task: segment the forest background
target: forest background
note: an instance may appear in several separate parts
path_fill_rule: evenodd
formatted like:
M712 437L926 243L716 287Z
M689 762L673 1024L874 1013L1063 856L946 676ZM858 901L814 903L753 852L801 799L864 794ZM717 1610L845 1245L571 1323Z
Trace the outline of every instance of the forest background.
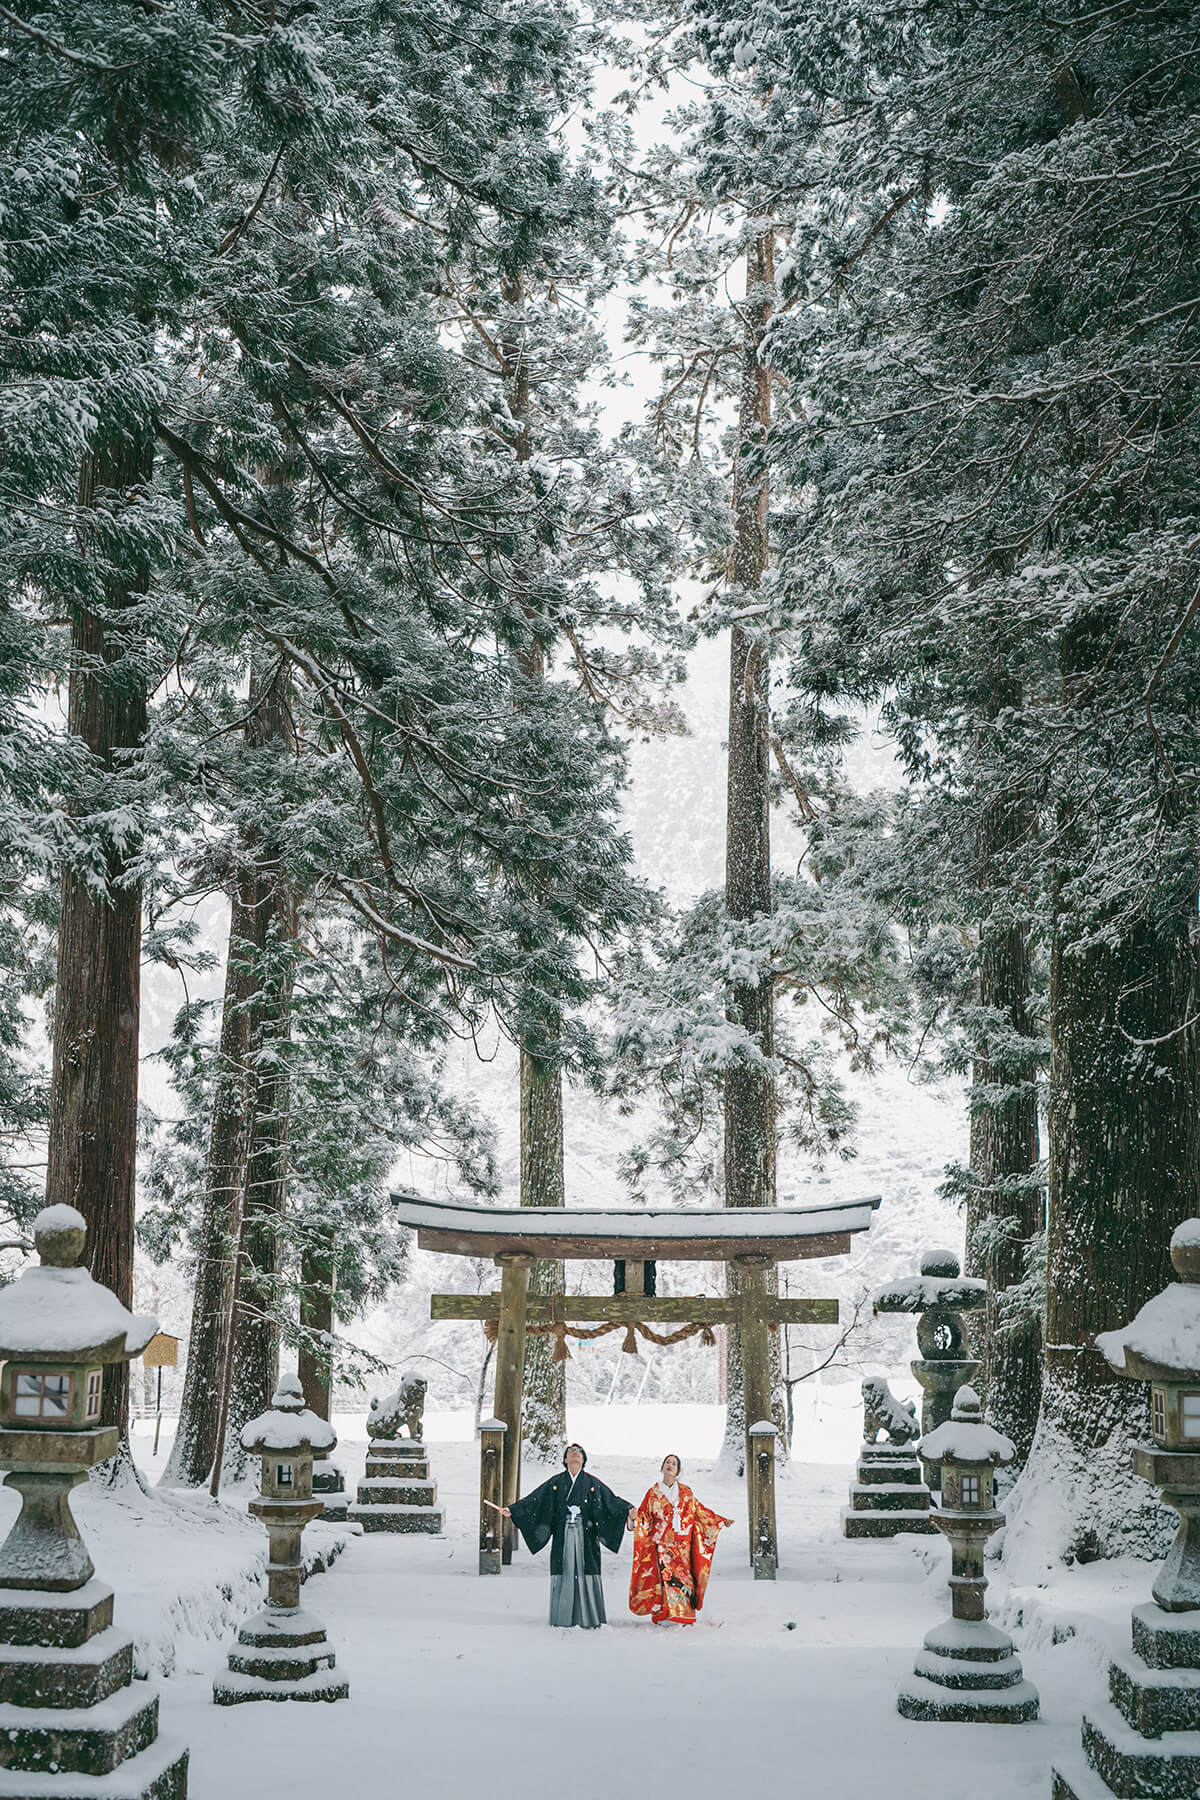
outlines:
M240 1420L265 1404L283 1343L319 1406L356 1363L343 1327L408 1272L386 1197L397 1166L486 1199L500 1190L487 1085L462 1080L462 1049L510 1045L522 1204L563 1204L563 1087L636 1120L620 1173L633 1195L773 1205L780 1174L855 1148L848 1075L966 1076L965 1155L945 1143L946 1193L965 1205L968 1265L990 1283L979 1344L990 1411L1027 1458L1018 1507L1073 1558L1159 1544L1163 1519L1124 1470L1145 1402L1113 1381L1091 1341L1166 1283L1169 1233L1198 1206L1196 491L1197 8L794 4L575 15L534 2L228 6L190 0L0 7L4 131L0 756L5 775L0 1124L13 1247L44 1192L86 1213L95 1273L130 1298L136 1253L189 1272L194 1302L172 1480L220 1479ZM620 825L631 743L679 730L675 687L698 638L729 656L724 882L672 908L643 881ZM185 994L159 1056L174 1098L138 1109L142 967L169 970ZM561 1370L543 1339L530 1350L530 1446L547 1450L562 1426ZM617 338L653 372L648 404L616 432L600 400ZM883 785L864 783L863 730L890 746ZM737 1339L729 1343L731 1448L740 1441ZM125 1417L124 1376L112 1374L105 1412ZM208 942L224 896L228 945Z

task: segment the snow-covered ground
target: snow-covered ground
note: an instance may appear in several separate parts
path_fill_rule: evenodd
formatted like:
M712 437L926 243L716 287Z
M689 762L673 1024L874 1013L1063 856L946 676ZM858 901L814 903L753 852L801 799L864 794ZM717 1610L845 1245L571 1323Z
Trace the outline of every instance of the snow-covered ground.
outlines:
M118 1615L142 1640L144 1662L163 1672L162 1724L192 1746L191 1800L334 1800L372 1794L418 1799L609 1800L642 1791L717 1800L755 1784L817 1800L924 1800L969 1789L980 1800L1045 1797L1051 1757L1077 1743L1081 1707L1103 1697L1106 1654L1127 1641L1129 1606L1148 1595L1151 1569L1133 1561L1064 1572L1045 1587L1012 1593L998 1574L990 1591L994 1616L1015 1632L1028 1675L1042 1691L1042 1720L1019 1728L906 1723L895 1711L895 1692L927 1630L948 1612L948 1548L940 1537L847 1543L839 1531L861 1423L856 1382L801 1394L796 1455L779 1485L781 1567L777 1583L754 1583L748 1571L742 1484L715 1470L723 1417L715 1405L578 1407L569 1419L597 1474L628 1499L639 1501L666 1450L676 1450L698 1495L737 1521L721 1539L704 1614L692 1630L657 1628L625 1611L630 1552L604 1559L610 1629L593 1634L547 1627L548 1559L519 1552L502 1578L476 1576L477 1466L469 1413L430 1414L426 1430L447 1524L444 1538L352 1537L342 1557L306 1587L306 1604L325 1621L352 1690L345 1703L214 1708L209 1693L238 1619L254 1605L265 1537L234 1504L215 1507L206 1498L85 1492L76 1505L100 1574L118 1588ZM344 1417L337 1457L354 1485L366 1450L363 1419ZM305 1540L332 1542L339 1528L316 1526ZM150 1469L149 1438L137 1437L137 1457Z

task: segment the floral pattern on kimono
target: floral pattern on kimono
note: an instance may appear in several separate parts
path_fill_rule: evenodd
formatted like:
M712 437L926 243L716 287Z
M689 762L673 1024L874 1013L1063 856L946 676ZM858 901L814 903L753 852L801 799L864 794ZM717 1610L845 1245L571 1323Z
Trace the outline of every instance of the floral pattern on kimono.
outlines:
M634 1614L650 1615L655 1622L693 1623L702 1606L719 1530L733 1522L699 1503L691 1489L679 1481L675 1506L657 1483L646 1493L636 1516L629 1604Z

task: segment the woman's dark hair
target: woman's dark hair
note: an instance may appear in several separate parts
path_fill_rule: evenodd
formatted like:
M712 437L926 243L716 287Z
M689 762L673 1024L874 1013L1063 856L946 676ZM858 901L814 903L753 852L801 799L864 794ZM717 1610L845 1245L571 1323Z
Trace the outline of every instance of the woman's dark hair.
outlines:
M677 1480L682 1474L682 1463L676 1452L668 1452L664 1456L660 1465L660 1473L661 1475L666 1460L673 1457L677 1465Z
M586 1468L587 1460L587 1453L580 1444L573 1443L567 1445L563 1454L563 1466L566 1467L566 1457L570 1450L577 1450L583 1458L583 1464Z

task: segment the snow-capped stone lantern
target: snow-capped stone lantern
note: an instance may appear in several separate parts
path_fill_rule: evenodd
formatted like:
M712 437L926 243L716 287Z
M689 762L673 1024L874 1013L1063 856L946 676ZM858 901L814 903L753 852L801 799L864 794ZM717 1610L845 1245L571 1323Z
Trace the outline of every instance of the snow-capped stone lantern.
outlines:
M1181 1516L1178 1534L1152 1586L1153 1600L1132 1609L1132 1650L1109 1663L1110 1704L1095 1707L1082 1721L1082 1753L1063 1761L1052 1771L1054 1800L1089 1800L1096 1794L1153 1794L1156 1800L1192 1800L1200 1790L1200 1219L1190 1219L1177 1228L1170 1245L1171 1262L1180 1279L1144 1305L1130 1325L1097 1335L1096 1344L1117 1374L1151 1384L1151 1441L1131 1444L1132 1469L1160 1489L1162 1499Z
M921 1441L920 1452L928 1461L940 1463L942 1474L941 1506L932 1513L933 1524L951 1541L952 1617L927 1634L913 1674L901 1689L897 1704L902 1715L915 1720L1019 1724L1038 1717L1038 1691L1026 1680L1008 1634L986 1623L984 1549L988 1539L1005 1521L994 1505L995 1470L1013 1460L1016 1451L1010 1440L985 1423L978 1395L967 1385L955 1395L951 1418Z
M243 1450L261 1457L260 1497L250 1500L248 1510L266 1526L269 1542L267 1606L243 1625L228 1659L228 1671L214 1681L214 1701L223 1705L255 1699L335 1700L349 1696L348 1680L333 1673L336 1659L320 1621L299 1606L303 1575L301 1544L303 1528L323 1511L323 1500L313 1497L313 1454L326 1455L337 1445L332 1425L307 1408L298 1375L280 1378L270 1409L247 1423L239 1437Z
M932 1249L922 1255L919 1275L882 1287L873 1298L874 1313L917 1313L917 1341L921 1356L909 1365L923 1391L921 1429L929 1434L950 1417L954 1397L960 1387L973 1381L982 1365L965 1353L967 1348L962 1315L986 1304L986 1281L961 1275L959 1258L950 1250Z
M23 1504L0 1555L0 1793L73 1797L94 1787L135 1800L185 1800L188 1751L157 1736L158 1696L143 1682L133 1685L133 1640L113 1625L113 1591L99 1580L69 1508L70 1492L119 1448L118 1428L99 1424L104 1368L138 1356L159 1329L156 1318L135 1316L79 1264L88 1230L83 1215L61 1203L40 1211L32 1227L39 1261L0 1292L0 1465Z

